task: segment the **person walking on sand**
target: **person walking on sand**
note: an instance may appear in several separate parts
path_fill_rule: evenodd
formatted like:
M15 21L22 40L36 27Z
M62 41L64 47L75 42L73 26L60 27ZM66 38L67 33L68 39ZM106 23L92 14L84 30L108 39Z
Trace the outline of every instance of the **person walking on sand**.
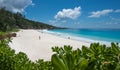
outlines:
M70 39L70 37L67 38Z
M41 39L40 35L39 37L39 41Z

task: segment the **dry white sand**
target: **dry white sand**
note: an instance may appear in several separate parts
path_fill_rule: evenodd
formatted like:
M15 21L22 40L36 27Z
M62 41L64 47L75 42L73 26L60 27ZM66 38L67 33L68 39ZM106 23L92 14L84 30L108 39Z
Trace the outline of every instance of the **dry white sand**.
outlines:
M51 55L53 54L51 47L57 46L61 47L61 46L63 47L65 45L69 45L73 46L74 49L79 48L81 48L83 44L84 45L89 46L90 44L90 43L83 41L79 41L68 39L62 38L59 36L52 35L47 33L38 32L37 30L19 30L21 31L17 32L17 37L14 37L12 41L13 42L9 44L12 49L16 50L16 53L21 52L19 51L26 53L27 55L30 59L30 60L34 61L40 59L49 60L51 59ZM40 35L40 40L39 38Z

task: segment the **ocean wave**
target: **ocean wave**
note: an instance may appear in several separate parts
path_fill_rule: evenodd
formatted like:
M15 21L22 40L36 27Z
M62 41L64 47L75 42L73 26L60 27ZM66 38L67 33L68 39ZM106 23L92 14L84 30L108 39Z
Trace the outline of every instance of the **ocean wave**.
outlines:
M39 32L47 33L50 34L61 37L62 38L70 39L73 40L80 41L88 43L95 43L96 42L97 43L98 42L102 44L106 44L106 45L110 46L111 42L106 41L98 40L93 39L80 36L79 36L72 34L59 32L56 32L48 30L44 29L46 30L39 30Z

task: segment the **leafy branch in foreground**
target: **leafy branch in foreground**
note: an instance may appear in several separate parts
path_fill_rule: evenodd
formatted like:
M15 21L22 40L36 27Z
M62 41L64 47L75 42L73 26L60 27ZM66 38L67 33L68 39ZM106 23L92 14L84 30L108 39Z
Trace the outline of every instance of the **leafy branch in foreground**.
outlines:
M39 60L35 62L33 62L30 60L29 59L25 53L21 52L20 52L16 54L14 49L13 51L8 45L8 44L10 41L10 39L3 39L5 40L0 40L0 70L50 70L51 64L51 62L40 60Z
M8 45L8 44L10 41L10 39L3 39L5 40L0 40L0 70L120 70L120 46L119 48L118 43L111 43L111 47L106 47L106 45L101 45L98 43L92 43L89 48L85 46L81 46L83 47L80 49L73 50L71 46L58 47L54 47L52 48L53 52L57 52L51 56L51 61L45 61L41 59L35 62L33 62L29 59L25 53L21 52L20 52L16 54L14 49L13 51Z
M88 49L88 47L82 46L82 48L80 49L74 50L73 51L71 46L65 46L62 48L56 47L52 48L53 52L56 52L56 54L53 54L51 61L55 70L120 70L120 46L119 48L118 43L114 44L116 43L111 43L111 47L106 47L106 45L101 45L98 43L92 43Z

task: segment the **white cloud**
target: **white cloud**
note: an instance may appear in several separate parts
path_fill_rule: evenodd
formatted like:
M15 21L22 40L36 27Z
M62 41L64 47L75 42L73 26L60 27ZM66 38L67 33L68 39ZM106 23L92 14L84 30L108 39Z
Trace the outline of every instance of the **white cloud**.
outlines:
M68 21L64 20L60 22L65 23Z
M50 21L48 22L53 24L57 22L57 20L48 20Z
M49 20L49 23L54 24L59 23L57 22L62 23L66 23L68 21L64 20L60 20L62 21L56 20Z
M63 10L58 12L54 17L54 18L58 20L64 19L68 18L66 19L74 19L78 18L81 14L81 7L76 7L73 9L63 9Z
M93 12L92 11L90 16L87 16L93 18L94 18L103 16L112 12L114 11L111 9L105 9L105 10Z
M79 26L80 22L76 22L73 24L78 24Z
M114 11L117 13L120 13L120 9L118 9Z
M30 5L34 5L32 2L32 0L0 0L0 8L4 8L3 7L6 9L15 13L16 12L23 12L26 7Z

